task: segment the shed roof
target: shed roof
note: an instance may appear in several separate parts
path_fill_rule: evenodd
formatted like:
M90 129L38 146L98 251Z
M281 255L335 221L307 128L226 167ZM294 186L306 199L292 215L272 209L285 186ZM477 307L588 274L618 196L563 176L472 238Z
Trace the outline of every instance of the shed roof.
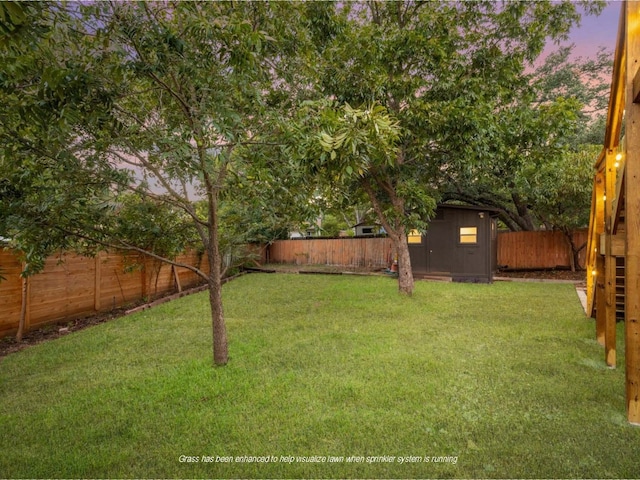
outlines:
M492 207L488 207L472 205L447 204L439 204L436 208L447 208L454 209L467 210L487 212L493 215L498 215L501 211L500 209Z

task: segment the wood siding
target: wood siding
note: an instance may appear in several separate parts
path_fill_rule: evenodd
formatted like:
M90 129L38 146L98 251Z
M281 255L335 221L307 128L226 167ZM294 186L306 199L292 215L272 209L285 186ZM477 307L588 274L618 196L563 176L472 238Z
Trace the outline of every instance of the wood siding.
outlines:
M26 291L27 311L25 317L26 331L43 325L108 311L138 302L143 299L153 299L178 290L177 276L181 290L204 283L197 275L184 268L173 268L169 265L147 260L143 268L134 266L136 258L114 253L102 253L93 259L72 254L61 254L47 259L44 271L29 278ZM23 293L20 262L12 251L0 250L0 274L6 279L0 281L0 338L17 332L20 317ZM207 272L207 261L195 253L187 253L177 258L180 262L198 267Z

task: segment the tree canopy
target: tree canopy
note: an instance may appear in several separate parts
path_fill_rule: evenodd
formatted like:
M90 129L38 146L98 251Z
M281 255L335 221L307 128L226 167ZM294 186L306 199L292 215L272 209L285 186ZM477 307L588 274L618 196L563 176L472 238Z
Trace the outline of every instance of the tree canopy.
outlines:
M563 190L587 191L591 172L584 160L593 150L592 145L602 144L604 131L603 123L608 87L607 75L611 67L611 57L601 50L596 59L570 59L571 47L566 47L546 57L539 67L527 75L526 90L517 100L500 113L498 133L495 137L492 154L477 168L471 168L467 165L448 165L442 169L444 176L440 190L444 198L497 208L501 211L501 219L510 230L536 230L540 228L574 228L585 225L588 220L589 192L582 194L580 212L573 208L575 215L571 220L565 215L560 217L547 215L550 197L560 203L555 207L562 209ZM582 175L555 175L556 181L540 182L541 174L552 170L578 172Z
M274 239L292 220L309 217L317 202L335 206L370 204L393 241L398 255L400 291L410 294L414 288L406 232L426 229L437 201L448 196L472 203L500 199L507 221L511 201L518 213L512 222L525 221L536 201L548 222L563 217L538 192L555 181L567 181L555 175L579 138L576 125L589 119L579 111L594 98L587 89L577 93L562 50L532 75L529 70L549 41L564 40L581 13L598 13L602 2L541 1L537 2L159 2L30 3L0 2L0 235L24 252L28 274L40 269L47 254L61 246L91 252L106 246L133 251L174 264L177 251L195 245L208 255L208 269L185 265L209 284L215 364L226 364L228 353L221 295L222 245L230 239ZM597 73L597 65L581 64L576 74Z
M316 136L324 151L305 156L312 172L322 172L320 179L342 185L335 190L352 199L364 192L395 245L398 256L400 290L411 294L413 283L406 235L409 229L425 230L436 201L459 190L457 199L473 203L485 202L479 183L495 196L506 195L510 202L518 199L502 182L517 184L527 172L515 179L506 178L501 170L519 168L526 170L564 149L562 130L574 130L580 103L575 97L547 99L535 97L539 90L561 90L560 82L541 75L547 85L537 88L528 72L548 42L566 39L570 27L580 20L579 7L596 14L602 3L546 2L359 2L312 7L322 13L311 26L317 54L318 74L317 92L324 99L310 116L312 128L323 130ZM386 131L374 115L394 127ZM544 65L556 72L550 60ZM554 57L556 67L563 62Z
M299 180L272 138L290 111L294 95L284 96L281 91L296 89L302 73L295 48L297 34L292 28L299 6L291 4L200 2L107 3L23 6L24 22L44 25L10 39L13 47L3 50L2 115L2 168L6 180L2 185L3 203L12 207L3 211L3 234L24 251L34 269L50 249L74 243L107 246L136 251L173 264L178 250L197 241L209 259L206 271L184 264L209 283L214 343L214 363L226 364L228 356L221 295L221 212L223 203L239 197L258 209L258 186L269 200L279 193L282 205L298 193Z

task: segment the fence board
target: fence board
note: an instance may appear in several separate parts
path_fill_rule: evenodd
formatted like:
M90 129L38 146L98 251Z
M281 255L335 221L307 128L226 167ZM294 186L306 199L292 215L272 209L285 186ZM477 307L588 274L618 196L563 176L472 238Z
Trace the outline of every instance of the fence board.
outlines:
M507 267L511 269L525 269L569 267L571 263L571 249L563 233L559 231L524 231L520 232L500 232L498 236L498 265ZM574 242L578 247L586 243L588 235L587 230L578 230L573 233ZM579 256L579 266L584 268L586 257L586 249L582 249Z
M21 265L18 259L13 253L0 249L0 274L6 279L0 281L0 337L7 335L13 331L17 331L18 324L16 320L14 327L8 323L12 319L19 319L21 309L22 291L22 282L19 275L22 270Z
M275 242L269 246L265 256L271 263L287 263L300 265L315 264L339 266L364 267L375 269L388 267L392 258L392 244L390 238L355 238L325 239L281 240Z

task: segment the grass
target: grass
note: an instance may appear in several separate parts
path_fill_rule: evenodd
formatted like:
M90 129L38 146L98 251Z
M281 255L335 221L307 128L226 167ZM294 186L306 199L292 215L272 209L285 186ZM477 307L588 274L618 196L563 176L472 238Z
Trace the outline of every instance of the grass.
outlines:
M10 355L0 362L0 477L235 477L259 478L448 477L463 478L636 477L640 471L640 430L626 424L623 369L605 369L602 348L595 342L593 321L585 319L574 289L569 285L521 283L482 285L419 282L411 299L398 295L395 281L385 277L305 276L253 274L225 285L224 296L232 359L225 368L212 368L206 293L185 298ZM619 365L625 364L620 340Z

